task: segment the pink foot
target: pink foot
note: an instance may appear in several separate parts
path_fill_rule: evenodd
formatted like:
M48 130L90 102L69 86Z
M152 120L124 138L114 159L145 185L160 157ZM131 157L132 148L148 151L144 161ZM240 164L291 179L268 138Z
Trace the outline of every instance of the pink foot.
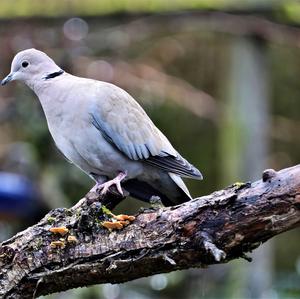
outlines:
M98 183L96 183L89 192L97 193L97 189L98 191L99 189L100 184Z
M118 191L121 195L123 195L123 191L121 186L121 182L127 175L127 173L121 172L115 177L115 178L104 183L99 185L100 184L96 184L93 188L93 189L95 188L98 190L96 191L101 190L101 195L106 194L111 186L115 185Z

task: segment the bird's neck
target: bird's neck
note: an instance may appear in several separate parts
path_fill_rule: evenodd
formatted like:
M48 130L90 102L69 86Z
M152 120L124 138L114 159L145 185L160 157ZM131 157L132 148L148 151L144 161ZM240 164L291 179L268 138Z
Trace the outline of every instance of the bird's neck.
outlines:
M52 72L46 73L42 75L41 74L37 75L31 77L30 80L25 81L25 84L29 87L35 92L38 97L45 92L45 91L53 86L61 76L65 74L64 70L59 69Z
M68 90L63 82L65 82L61 79L69 76L65 72L58 75L53 72L46 75L49 77L44 76L36 78L27 82L26 81L26 85L32 89L39 99L48 122L49 117L53 116L60 112L63 108L62 101L64 101L66 97L63 96Z
M62 75L63 73L64 75L64 72L61 68L60 70L49 73L45 75L44 80L50 80L57 77Z
M63 95L66 93L66 89L63 84L59 79L59 76L56 81L49 82L44 80L36 83L31 87L37 96L44 112L51 135L55 134L55 130L60 127L62 122L64 121L64 117L65 113L64 112L66 108L65 102L66 97Z

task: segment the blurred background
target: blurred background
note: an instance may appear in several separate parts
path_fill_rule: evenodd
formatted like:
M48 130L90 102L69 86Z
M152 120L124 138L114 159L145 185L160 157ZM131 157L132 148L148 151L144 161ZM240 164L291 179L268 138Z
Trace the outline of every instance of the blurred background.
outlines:
M202 171L204 181L186 181L194 197L204 195L238 181L247 181L259 179L264 168L280 169L300 163L300 1L248 0L178 0L174 1L94 0L78 1L0 0L0 73L2 77L9 73L11 60L18 51L32 47L45 51L65 70L76 75L112 82L128 91L144 108L158 127L165 133L178 151ZM31 90L22 84L13 82L0 90L0 242L37 221L50 209L58 207L70 207L92 187L93 182L76 168L65 161L52 142L40 104ZM158 275L119 285L105 285L73 290L43 298L90 299L98 298L113 299L230 298L234 299L253 298L275 299L282 298L300 298L300 229L275 237L252 253L253 263L242 260L222 265ZM146 204L128 198L118 209L133 213Z

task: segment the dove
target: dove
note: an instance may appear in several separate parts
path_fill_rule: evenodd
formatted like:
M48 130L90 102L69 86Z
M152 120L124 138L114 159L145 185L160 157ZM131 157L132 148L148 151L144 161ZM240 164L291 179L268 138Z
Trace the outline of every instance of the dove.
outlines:
M191 164L176 151L167 138L155 125L135 99L124 90L110 83L75 76L64 71L45 53L36 49L27 49L16 54L11 65L11 72L0 83L4 85L11 81L18 80L25 83L38 97L45 115L50 133L57 147L69 161L77 166L94 180L96 184L92 190L105 194L111 186L115 185L118 191L123 194L122 186L133 197L148 202L152 199L158 197L165 206L175 205L190 200L191 196L182 178L202 179L202 175L198 169Z

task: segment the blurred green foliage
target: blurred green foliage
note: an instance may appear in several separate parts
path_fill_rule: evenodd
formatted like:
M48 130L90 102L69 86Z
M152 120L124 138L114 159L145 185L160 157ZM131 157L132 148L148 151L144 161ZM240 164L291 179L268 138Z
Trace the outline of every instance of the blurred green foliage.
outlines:
M238 0L176 0L172 1L164 0L87 0L84 1L80 0L61 1L57 0L46 0L42 1L36 0L17 0L13 1L7 0L1 0L0 13L0 18L5 19L16 17L31 17L35 16L40 17L57 17L78 15L81 16L93 16L106 15L118 13L153 13L172 12L186 10L224 10L241 11L251 9L255 10L257 9L268 10L272 12L274 18L279 18L289 22L300 23L300 13L299 2L296 0L246 0L242 1Z
M146 1L134 0L85 0L84 2L81 0L63 1L51 0L42 1L36 0L15 0L13 6L11 0L1 0L0 17L4 18L36 16L50 16L54 17L70 15L86 15L91 16L108 14L122 12L127 12L131 13L138 12L151 12L176 11L186 9L194 9L205 8L209 9L214 8L227 7L238 2L235 0L188 0L184 1L178 0L170 1L150 0Z

